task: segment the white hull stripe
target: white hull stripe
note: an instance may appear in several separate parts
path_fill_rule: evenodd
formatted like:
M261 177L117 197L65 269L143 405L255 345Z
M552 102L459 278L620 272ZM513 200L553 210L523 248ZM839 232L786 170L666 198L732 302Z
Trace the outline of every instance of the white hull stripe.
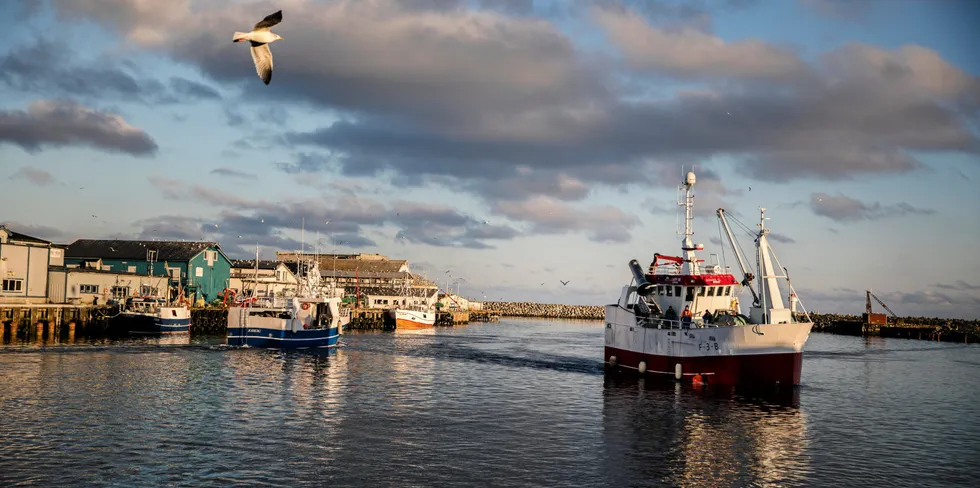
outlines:
M227 337L230 339L246 339L250 338L259 339L269 340L286 341L317 341L321 340L337 338L341 335L339 334L326 337L306 338L287 338L271 337L259 335L231 335Z

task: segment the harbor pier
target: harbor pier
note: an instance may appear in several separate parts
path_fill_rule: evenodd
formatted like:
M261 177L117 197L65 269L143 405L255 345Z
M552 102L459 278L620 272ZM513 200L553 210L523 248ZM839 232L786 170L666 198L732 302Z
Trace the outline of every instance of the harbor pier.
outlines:
M65 338L74 339L76 331L91 335L104 334L109 330L112 317L118 313L118 308L113 306L90 306L51 304L30 304L0 303L0 340L5 342L28 341L52 341Z

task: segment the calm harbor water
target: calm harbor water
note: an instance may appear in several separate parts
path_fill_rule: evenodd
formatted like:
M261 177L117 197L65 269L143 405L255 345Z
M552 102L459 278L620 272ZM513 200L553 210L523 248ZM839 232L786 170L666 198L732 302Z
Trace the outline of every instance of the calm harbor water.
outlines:
M745 395L604 373L601 361L603 328L599 322L505 320L495 323L404 332L345 334L339 349L317 353L227 349L220 338L180 338L85 342L43 346L23 344L0 346L0 486L548 486L975 486L980 455L980 346L812 334L804 357L803 386L779 394Z

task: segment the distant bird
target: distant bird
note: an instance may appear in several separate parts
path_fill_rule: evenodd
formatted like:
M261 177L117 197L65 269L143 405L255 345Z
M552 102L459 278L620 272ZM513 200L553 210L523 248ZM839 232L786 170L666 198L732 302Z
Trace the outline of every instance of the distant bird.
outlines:
M545 284L545 282L543 282L542 281L541 286L544 286Z
M486 225L490 223L489 222L488 220L484 220L483 223L484 224Z
M562 286L567 286L567 285L570 281L571 280L566 281L562 280L559 281L564 285Z
M273 58L268 44L284 38L271 32L270 28L281 22L282 18L281 10L273 14L269 15L255 25L252 31L245 33L236 31L232 42L249 41L251 45L250 50L259 78L267 85L270 83L273 69Z
M109 247L109 250L112 252L116 252L116 251L113 247Z

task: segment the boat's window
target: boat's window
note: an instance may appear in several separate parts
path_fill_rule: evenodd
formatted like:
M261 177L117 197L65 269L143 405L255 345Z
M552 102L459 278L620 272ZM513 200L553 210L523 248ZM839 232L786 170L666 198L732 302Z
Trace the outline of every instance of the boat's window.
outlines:
M172 310L172 316L175 317L177 316L176 310Z
M666 296L673 296L672 290L673 292L673 287L669 286L667 286L666 288L667 294L666 292Z
M701 296L701 297L705 296L705 288L703 287L698 287L698 291L697 296Z
M725 290L725 296L730 296L731 294L731 286L727 286Z
M715 296L715 287L708 287L707 296L710 297Z
M663 295L665 295L666 291L665 289L666 287L662 285L658 285L658 294L662 296Z
M676 286L674 287L675 291L675 296L681 296L682 292L681 291L682 286Z
M694 299L694 295L695 287L687 287L687 291L685 300L688 301L693 301Z

